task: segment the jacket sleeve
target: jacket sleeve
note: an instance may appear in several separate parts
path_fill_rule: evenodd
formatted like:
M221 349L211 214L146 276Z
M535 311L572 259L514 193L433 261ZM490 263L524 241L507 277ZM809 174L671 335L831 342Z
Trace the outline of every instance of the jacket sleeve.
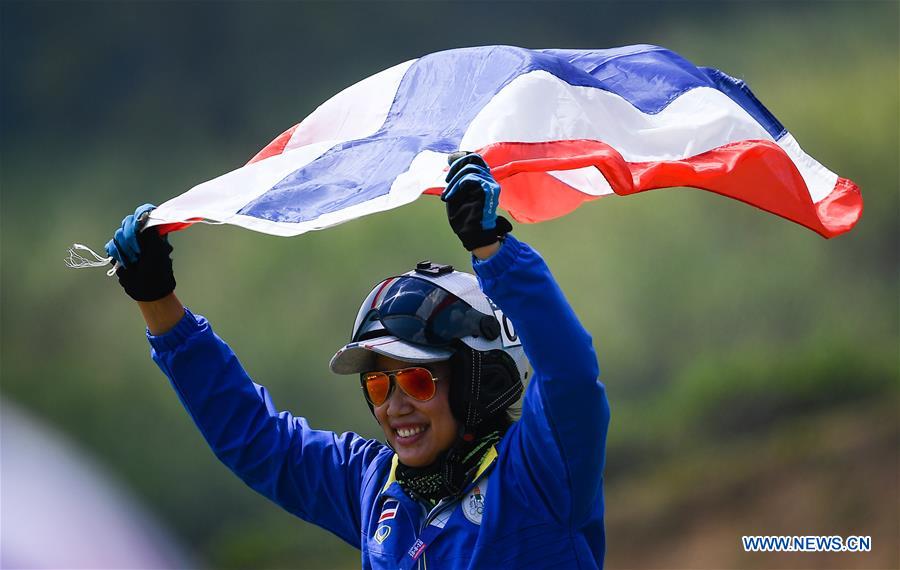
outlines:
M213 332L207 320L186 310L186 314L173 330L159 336L148 335L154 360L169 378L183 404L217 457L248 485L292 513L332 532L353 546L360 548L360 498L364 477L375 465L375 459L384 446L380 443L351 433L341 434L311 429L304 418L294 417L289 412L278 412L265 388L253 383L228 345Z
M537 491L564 522L577 526L588 518L602 492L602 476L605 459L605 445L609 419L609 408L604 386L598 381L599 369L591 337L580 323L540 255L529 246L508 235L498 252L488 259L473 262L483 290L512 322L533 370L533 376L527 388L518 427L510 432L509 452L517 454ZM556 483L564 478L568 485L562 486Z

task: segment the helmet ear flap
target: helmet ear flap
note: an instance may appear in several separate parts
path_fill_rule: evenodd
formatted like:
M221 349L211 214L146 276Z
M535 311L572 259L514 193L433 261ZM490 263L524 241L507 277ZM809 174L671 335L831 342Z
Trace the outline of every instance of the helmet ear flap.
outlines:
M471 391L472 377L475 372L474 351L462 343L458 343L457 349L449 360L452 372L452 377L449 389L449 403L452 414L458 420L460 427L460 438L466 433L466 418L469 411L468 407L469 395Z
M506 410L522 396L524 386L517 367L512 357L502 350L494 350L482 353L482 393L479 404L483 409L484 419L490 419Z
M461 437L465 440L473 439L480 428L487 424L494 425L493 421L522 396L523 384L514 360L502 350L476 351L461 343L450 361L454 373L450 388L449 399L451 411L460 423Z

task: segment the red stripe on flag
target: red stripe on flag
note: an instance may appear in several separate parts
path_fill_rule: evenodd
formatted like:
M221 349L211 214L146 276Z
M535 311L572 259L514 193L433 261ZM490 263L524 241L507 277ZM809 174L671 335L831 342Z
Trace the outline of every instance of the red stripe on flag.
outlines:
M858 186L848 179L839 178L833 191L816 205L817 213L822 222L837 235L849 231L857 222L861 216L863 209L863 202Z
M732 143L683 160L651 162L628 162L612 147L599 141L583 140L566 140L541 143L498 143L479 149L503 188L499 204L519 222L538 222L562 216L574 210L583 203L602 197L589 195L575 189L545 172L594 166L600 170L616 194L627 195L654 189L684 186L708 190L746 203L810 228L826 238L834 237L851 229L861 216L863 205L858 186L846 179L839 179L831 193L817 204L813 204L803 178L786 152L774 142L761 140ZM426 193L439 194L442 189L428 189Z
M277 137L265 147L256 154L247 164L251 164L275 155L281 154L295 131L300 124L297 124L285 131Z
M182 230L193 225L194 223L201 222L204 218L192 218L184 222L176 222L158 225L157 230L160 235L165 235L169 233Z

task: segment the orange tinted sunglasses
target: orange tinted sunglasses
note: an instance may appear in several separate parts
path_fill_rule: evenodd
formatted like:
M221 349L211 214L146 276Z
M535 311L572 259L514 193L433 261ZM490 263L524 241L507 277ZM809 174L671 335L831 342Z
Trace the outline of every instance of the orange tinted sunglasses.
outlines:
M420 367L411 367L392 371L380 372L369 372L361 374L362 387L366 399L372 406L380 406L390 397L396 384L406 394L419 401L427 401L434 397L436 390L436 384L437 380L428 369Z

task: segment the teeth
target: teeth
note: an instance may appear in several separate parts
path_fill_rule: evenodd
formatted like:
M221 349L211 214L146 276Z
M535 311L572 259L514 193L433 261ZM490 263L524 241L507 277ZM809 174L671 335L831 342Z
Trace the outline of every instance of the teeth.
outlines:
M403 438L410 437L419 433L425 430L425 426L419 426L414 428L401 428L396 430L398 436Z

